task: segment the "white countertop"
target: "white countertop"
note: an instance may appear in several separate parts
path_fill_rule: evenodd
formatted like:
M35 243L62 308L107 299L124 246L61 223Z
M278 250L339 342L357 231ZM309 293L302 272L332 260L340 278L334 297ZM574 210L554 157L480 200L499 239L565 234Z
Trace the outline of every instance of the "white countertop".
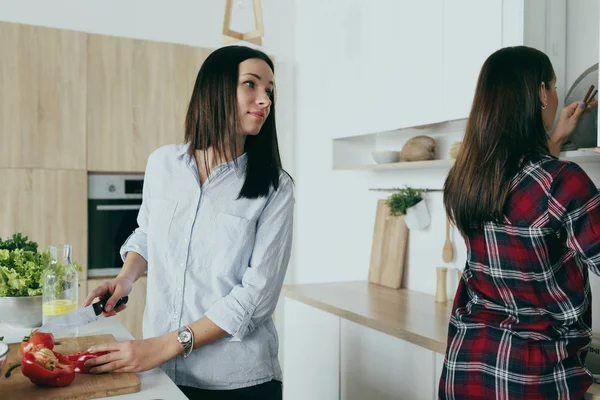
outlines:
M141 388L140 392L124 395L107 397L102 399L113 400L146 400L150 399L181 400L187 400L187 398L174 383L159 367L158 368L137 374L141 382ZM112 334L119 341L133 340L132 336L119 321L117 318L112 317L108 318L102 318L95 322L80 328L79 331L79 336L83 336L105 334ZM31 329L17 329L0 323L0 336L4 336L4 343L13 343L20 342L24 336L30 333Z

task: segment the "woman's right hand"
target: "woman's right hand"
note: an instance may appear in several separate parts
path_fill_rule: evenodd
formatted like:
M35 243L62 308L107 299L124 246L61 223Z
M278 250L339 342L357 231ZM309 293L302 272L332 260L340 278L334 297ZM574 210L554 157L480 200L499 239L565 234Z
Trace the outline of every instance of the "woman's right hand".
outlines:
M95 298L102 298L106 293L110 293L111 295L105 306L105 311L102 315L105 317L113 316L127 307L126 304L122 304L117 309L113 309L114 306L120 298L129 295L132 289L133 282L129 279L124 277L118 277L112 280L105 281L92 290L85 299L83 305L85 307L91 304Z

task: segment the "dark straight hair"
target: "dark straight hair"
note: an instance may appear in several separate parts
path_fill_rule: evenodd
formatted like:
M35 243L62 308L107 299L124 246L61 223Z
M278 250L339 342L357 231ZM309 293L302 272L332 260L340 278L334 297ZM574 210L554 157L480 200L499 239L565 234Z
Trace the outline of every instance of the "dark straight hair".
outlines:
M239 64L248 59L256 58L265 61L274 73L274 65L271 59L261 51L244 46L226 46L212 52L203 63L198 73L186 116L184 141L189 144L189 155L193 156L195 150L205 150L212 146L219 155L224 156L227 149L232 154L238 154L238 141L240 129L237 98L237 88L239 76ZM258 134L246 136L244 150L247 154L247 160L244 183L237 198L256 198L268 195L271 185L276 191L279 186L279 178L282 168L277 138L275 118L275 96L273 92L270 112ZM229 148L225 148L227 143Z
M469 237L481 230L486 222L501 222L512 179L518 172L523 162L535 154L549 154L547 142L548 138L543 125L540 94L542 81L548 90L555 75L552 65L546 54L530 47L518 46L500 49L488 57L481 69L461 148L444 184L444 205L449 216L463 235Z

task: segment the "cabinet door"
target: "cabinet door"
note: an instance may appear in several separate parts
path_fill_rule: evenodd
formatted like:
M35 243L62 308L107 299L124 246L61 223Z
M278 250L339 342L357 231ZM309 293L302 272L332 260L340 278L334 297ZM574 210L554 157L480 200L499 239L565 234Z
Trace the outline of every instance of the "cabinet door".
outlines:
M339 330L340 318L289 298L285 298L284 301L283 368L284 379L283 396L286 400L304 399L335 400L339 399Z
M479 73L486 58L502 46L502 0L483 1L475 0L444 0L443 15L443 68L442 107L444 119L448 120L459 119L468 117L472 103Z
M131 148L133 130L131 89L132 71L131 65L134 40L126 38L90 34L88 38L87 85L88 94L87 99L88 116L87 120L88 170L95 171L108 171L112 168L123 171L134 170L139 163L137 158L138 153Z
M30 237L39 243L40 249L45 249L50 245L56 245L71 244L73 248L73 260L78 262L84 268L79 277L80 280L85 280L87 276L87 177L86 171L60 170L33 170L32 177L32 228ZM22 213L31 212L22 209Z
M351 102L345 111L357 116L351 120L365 133L391 130L411 126L437 122L441 119L442 55L442 0L409 1L401 0L383 0L376 2L361 2L360 25L354 29L359 29L361 42L360 47L361 57L356 60L359 69L354 71L354 79L349 78L345 83L352 92L346 94L346 99ZM360 85L347 84L356 81L360 76Z
M18 232L29 237L30 240L37 241L33 231L33 198L32 194L33 188L33 174L31 170L19 169L0 169L0 183L2 186L2 195L0 195L0 237L4 239Z
M349 400L377 399L384 400L400 399L413 400L431 400L434 395L433 381L435 357L433 352L408 342L347 320L341 319L341 398Z
M151 152L162 145L183 142L185 117L188 104L199 68L207 55L205 49L175 44L110 37L101 35L90 35L88 49L88 153L89 157L88 171L101 171L144 172L147 157Z
M86 34L79 32L12 23L0 22L0 98L0 167L23 168L86 169Z
M136 339L142 339L142 327L143 315L145 307L146 292L147 282L147 278L144 276L138 279L134 284L128 299L127 308L119 313L116 316L131 335ZM100 284L109 278L100 279L100 278L87 280L87 291L89 293Z

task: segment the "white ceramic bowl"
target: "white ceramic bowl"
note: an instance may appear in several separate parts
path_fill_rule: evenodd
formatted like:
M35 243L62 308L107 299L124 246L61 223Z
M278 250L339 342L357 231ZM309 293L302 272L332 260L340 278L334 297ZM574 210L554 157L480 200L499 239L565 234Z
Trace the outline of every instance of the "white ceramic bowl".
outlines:
M374 161L378 164L383 164L399 162L400 160L400 153L397 151L372 151L371 155Z
M0 342L0 376L1 378L4 374L5 365L7 360L9 350L9 346L6 344L2 342Z

